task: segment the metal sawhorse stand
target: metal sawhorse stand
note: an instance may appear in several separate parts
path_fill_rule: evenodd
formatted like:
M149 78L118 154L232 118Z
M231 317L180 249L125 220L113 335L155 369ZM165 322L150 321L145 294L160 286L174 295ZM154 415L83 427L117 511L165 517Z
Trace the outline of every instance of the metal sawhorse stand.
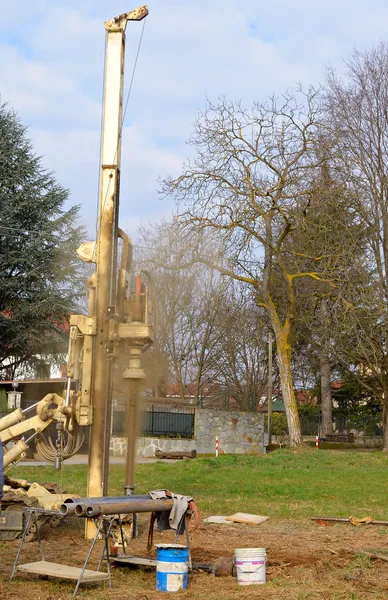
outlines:
M14 578L17 570L29 573L64 579L76 580L76 584L72 598L75 598L81 583L102 582L108 581L108 586L111 587L111 568L109 554L109 547L108 543L114 521L117 520L117 516L113 515L109 516L104 516L98 519L93 519L96 525L96 532L83 565L82 568L73 567L56 563L46 561L43 553L41 537L40 536L37 518L37 513L46 514L48 513L53 514L55 512L37 508L27 508L28 514L10 578L11 582ZM41 560L37 562L19 565L19 560L22 548L27 534L33 522L35 526ZM98 565L97 570L88 570L87 566L97 541L101 535L103 536L104 542ZM107 567L107 573L100 571L104 558L106 559ZM121 520L119 516L119 523L121 534L122 542L124 545L124 539Z
M189 563L188 565L190 573L192 570L191 547L188 525L188 521L191 516L193 511L189 510L185 513L184 520L184 529L186 537L187 547L189 551ZM175 536L175 542L173 543L177 544L179 535L178 529Z
M156 559L145 558L139 557L126 553L126 548L124 544L124 540L121 520L119 521L122 543L123 553L116 556L111 557L112 561L118 564L125 564L140 565L150 567L156 567L157 563ZM191 573L192 569L191 546L188 525L188 517L192 517L193 511L187 509L184 519L184 530L181 535L177 530L175 534L174 544L177 544L179 536L185 534L187 545L189 552L189 562L188 566ZM148 545L148 549L152 548Z

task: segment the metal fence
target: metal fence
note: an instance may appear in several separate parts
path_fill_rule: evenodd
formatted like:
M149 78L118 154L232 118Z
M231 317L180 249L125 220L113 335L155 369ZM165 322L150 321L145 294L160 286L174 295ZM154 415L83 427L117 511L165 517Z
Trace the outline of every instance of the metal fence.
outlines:
M195 412L188 413L170 412L152 410L143 413L142 434L146 436L161 436L187 438L192 438L194 434Z
M344 434L355 432L362 432L367 436L382 436L383 434L382 424L380 415L376 415L373 417L359 417L359 418L351 416L334 414L333 417L333 433ZM322 422L321 415L300 415L302 435L309 436L321 435L322 429Z
M300 418L302 435L309 436L315 436L320 434L321 426L321 420L320 415L301 415Z
M195 419L195 408L184 408L151 406L142 412L141 419L141 435L149 437L185 438L190 439L194 437ZM113 436L125 436L125 424L126 420L125 411L115 411L113 415L112 424L112 432Z

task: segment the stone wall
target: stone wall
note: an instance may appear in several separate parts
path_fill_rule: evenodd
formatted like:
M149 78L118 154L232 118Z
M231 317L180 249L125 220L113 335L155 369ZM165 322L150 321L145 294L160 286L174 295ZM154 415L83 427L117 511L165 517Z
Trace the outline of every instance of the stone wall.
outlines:
M190 451L194 449L200 454L215 454L215 437L219 437L219 452L227 454L240 454L264 451L264 414L235 411L226 411L196 408L195 430L194 439L172 438L154 438L142 437L137 440L137 456L145 458L153 457L156 449L172 451ZM110 453L115 456L123 456L126 452L127 443L125 438L111 438Z
M355 444L358 445L362 445L369 448L382 448L384 444L384 440L383 436L374 436L356 435L355 438Z
M197 453L202 454L215 453L215 439L217 435L219 439L219 449L220 453L233 454L238 453L242 454L252 451L260 451L264 444L264 417L262 413L258 413L204 409L197 409L196 427Z

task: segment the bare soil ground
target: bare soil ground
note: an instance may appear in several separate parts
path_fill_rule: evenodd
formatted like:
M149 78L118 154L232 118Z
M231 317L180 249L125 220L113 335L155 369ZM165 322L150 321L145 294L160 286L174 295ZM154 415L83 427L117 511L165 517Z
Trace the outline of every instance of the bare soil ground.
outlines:
M179 594L179 598L202 600L264 598L268 600L297 599L301 600L388 599L388 563L368 558L362 552L373 552L388 555L388 527L370 525L355 527L349 524L321 525L308 521L270 521L255 527L240 524L228 525L201 525L199 530L191 532L192 557L195 562L210 562L221 556L231 557L236 547L267 547L267 584L262 586L239 587L234 577L216 577L203 573L194 573L190 578L189 588ZM2 600L26 598L36 600L66 600L72 598L73 584L33 577L20 573L12 583L8 582L18 543L12 542L0 546L0 590ZM109 599L150 600L176 598L176 594L155 592L155 571L128 567L114 567L111 591L104 585L82 586L78 598ZM70 518L58 528L44 531L43 546L47 560L77 566L82 566L90 543L83 539L83 521ZM155 551L147 555L146 547L147 541L148 517L141 515L140 537L131 544L130 552L142 556L155 556ZM21 563L39 560L37 543L26 543L22 552ZM155 533L154 543L174 541L173 532ZM96 565L101 542L89 568Z

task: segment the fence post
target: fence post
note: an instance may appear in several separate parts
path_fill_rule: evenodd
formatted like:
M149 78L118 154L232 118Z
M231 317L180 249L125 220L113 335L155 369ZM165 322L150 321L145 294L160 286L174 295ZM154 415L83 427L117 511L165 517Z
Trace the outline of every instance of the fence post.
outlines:
M272 414L273 410L272 405L273 387L272 376L273 378L272 370L273 352L272 345L273 341L272 339L272 335L270 332L268 340L268 373L267 396L267 432L268 438L267 442L270 446L272 442Z
M215 442L215 449L216 457L218 457L219 451L219 440L217 435Z
M193 435L194 439L196 439L197 441L198 435L198 427L199 415L199 411L202 409L195 408L194 411L194 420Z

